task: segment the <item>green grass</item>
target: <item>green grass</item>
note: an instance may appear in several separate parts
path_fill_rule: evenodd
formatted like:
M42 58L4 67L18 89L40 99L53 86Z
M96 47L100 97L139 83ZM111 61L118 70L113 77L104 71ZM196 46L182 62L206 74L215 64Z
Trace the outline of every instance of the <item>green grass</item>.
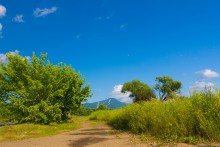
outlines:
M48 125L30 124L21 124L10 126L6 126L0 127L0 142L7 141L11 141L24 139L31 138L43 137L57 134L74 130L80 127L81 125L81 119L84 119L80 117L74 117L68 122L59 124L55 123Z
M98 111L91 114L90 117L91 120L102 120L106 121L115 128L128 131L139 134L142 134L142 139L146 136L164 140L163 141L169 142L173 141L178 142L193 143L199 141L220 141L220 95L219 91L214 94L207 92L202 92L200 93L195 93L189 98L182 99L178 98L164 102L157 100L150 102L141 103L135 104L131 104L124 108L117 110Z

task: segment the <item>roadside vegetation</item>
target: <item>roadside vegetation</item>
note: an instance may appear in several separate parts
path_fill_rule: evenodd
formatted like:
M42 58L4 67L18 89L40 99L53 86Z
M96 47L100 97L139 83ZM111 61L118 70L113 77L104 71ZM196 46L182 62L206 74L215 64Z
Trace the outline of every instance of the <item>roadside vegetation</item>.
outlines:
M0 142L9 141L20 140L30 138L35 138L49 136L54 135L65 132L72 131L80 127L81 126L81 122L83 118L77 117L72 117L68 122L62 123L52 123L49 125L36 124L30 123L26 123L14 125L10 125L2 127L0 127Z
M176 96L169 100L165 102L160 100L155 99L150 102L145 102L135 103L131 104L124 108L116 110L112 110L98 111L91 114L90 117L91 120L97 120L106 121L115 128L117 129L129 131L133 133L141 134L144 136L153 137L167 141L175 141L180 142L191 143L204 140L209 141L220 141L220 92L202 91L204 92L196 92L192 94L189 98L183 98Z

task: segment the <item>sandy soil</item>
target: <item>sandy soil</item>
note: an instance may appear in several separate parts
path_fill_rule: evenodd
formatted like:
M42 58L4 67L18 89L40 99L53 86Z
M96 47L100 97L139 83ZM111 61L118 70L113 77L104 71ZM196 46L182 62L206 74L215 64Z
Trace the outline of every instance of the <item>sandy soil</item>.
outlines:
M141 147L161 146L161 145L141 143L140 142L136 136L125 133L120 133L111 129L112 128L104 124L92 125L87 122L84 122L84 124L82 128L75 131L47 137L31 139L22 140L10 142L4 142L0 143L0 147L132 147L136 146ZM194 145L178 144L176 145L165 145L168 146L172 146L185 147L192 146ZM199 146L206 146L204 145L196 145Z

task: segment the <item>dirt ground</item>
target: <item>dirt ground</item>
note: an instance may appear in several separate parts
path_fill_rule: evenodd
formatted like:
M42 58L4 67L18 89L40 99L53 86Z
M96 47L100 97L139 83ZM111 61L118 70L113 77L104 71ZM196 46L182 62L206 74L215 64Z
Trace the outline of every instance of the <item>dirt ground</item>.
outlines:
M157 144L141 143L140 142L136 136L125 133L121 133L113 130L108 126L104 124L98 124L94 125L87 122L84 122L83 126L79 129L72 132L65 133L53 136L38 138L22 140L10 142L4 142L0 143L0 147L132 147L136 146L141 147L146 147L167 146L189 147L195 146L196 145L178 144L174 145L174 144L161 145ZM206 146L208 145L204 145L201 144L196 146Z

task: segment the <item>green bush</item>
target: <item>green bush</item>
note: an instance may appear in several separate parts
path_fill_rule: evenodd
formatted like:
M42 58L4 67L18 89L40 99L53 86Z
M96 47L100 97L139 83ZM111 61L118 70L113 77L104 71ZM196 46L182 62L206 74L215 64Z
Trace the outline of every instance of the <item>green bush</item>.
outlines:
M109 109L106 105L102 104L101 103L97 109L98 110L109 110Z
M150 102L139 103L135 104L131 104L126 107L119 110L98 111L94 113L90 116L90 119L102 120L106 120L110 124L117 129L127 130L135 133L139 133L148 135L156 137L161 139L178 140L186 142L193 138L211 140L219 141L220 139L220 92L217 92L214 94L210 92L202 92L200 93L194 93L188 98L183 99L181 98L177 98L163 102L158 100L154 100Z

